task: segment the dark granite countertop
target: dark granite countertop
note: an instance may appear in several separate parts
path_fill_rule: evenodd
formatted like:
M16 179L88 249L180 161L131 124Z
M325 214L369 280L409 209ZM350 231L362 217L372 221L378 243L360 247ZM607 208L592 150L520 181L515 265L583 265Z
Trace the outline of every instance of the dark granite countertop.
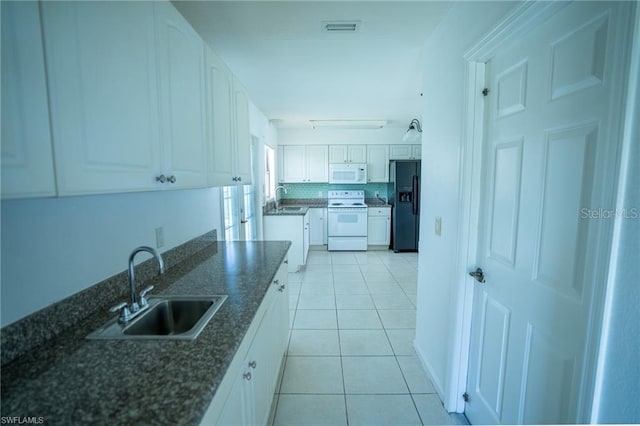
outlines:
M169 269L166 274L151 281L157 287L152 294L195 295L227 294L228 298L195 341L127 340L85 340L86 335L106 322L114 314L107 312L96 313L72 328L2 367L2 417L42 417L47 424L77 424L178 425L199 423L223 378L271 282L287 253L291 242L220 242L212 244Z

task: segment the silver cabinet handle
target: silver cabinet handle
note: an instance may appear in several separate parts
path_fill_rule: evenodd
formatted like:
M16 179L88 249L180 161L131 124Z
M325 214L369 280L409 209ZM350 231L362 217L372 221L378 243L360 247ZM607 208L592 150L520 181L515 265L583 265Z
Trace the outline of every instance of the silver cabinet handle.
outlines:
M159 183L164 183L166 182L166 178L162 173L161 175L156 177L156 181L161 182Z
M251 372L247 372L243 374L243 378L248 381L250 381L252 377Z
M283 292L285 288L285 285L284 284L282 285L278 288L278 291Z
M175 183L177 179L176 178L174 175L172 175L167 178L167 181L171 183Z
M250 364L248 364L250 368L255 369L257 365L256 361L255 360L250 362L248 363Z
M279 280L277 279L273 281L273 285L274 284L278 285L279 284Z

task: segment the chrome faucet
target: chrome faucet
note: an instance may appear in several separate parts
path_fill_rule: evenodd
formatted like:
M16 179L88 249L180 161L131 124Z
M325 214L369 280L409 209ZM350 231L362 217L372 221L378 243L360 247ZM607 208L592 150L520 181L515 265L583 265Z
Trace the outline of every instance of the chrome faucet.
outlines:
M286 195L287 193L288 195L288 189L286 186L280 185L275 188L276 207L277 208L279 207L280 203L279 204L278 193L278 189L282 189Z
M148 307L148 303L145 296L153 289L153 286L149 286L142 290L139 296L136 295L136 289L134 263L134 259L137 254L141 252L147 252L153 255L157 262L159 267L159 273L164 274L164 263L162 258L156 250L147 246L140 246L133 250L133 251L129 257L128 271L130 290L130 302L128 305L124 302L117 305L110 309L112 312L121 311L119 320L121 323L125 323L136 316Z

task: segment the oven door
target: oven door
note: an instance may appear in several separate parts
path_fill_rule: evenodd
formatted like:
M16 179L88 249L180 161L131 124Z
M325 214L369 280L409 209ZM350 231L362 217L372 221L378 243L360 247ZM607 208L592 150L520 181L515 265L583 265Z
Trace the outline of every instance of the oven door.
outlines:
M350 236L367 237L367 208L350 208L328 208L328 236Z

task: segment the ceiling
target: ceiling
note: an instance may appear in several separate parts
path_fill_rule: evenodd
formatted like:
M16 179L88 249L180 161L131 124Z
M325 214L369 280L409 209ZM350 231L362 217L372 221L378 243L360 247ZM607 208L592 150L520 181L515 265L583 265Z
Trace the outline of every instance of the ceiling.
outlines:
M255 1L173 1L175 5L214 50L218 53L247 88L254 103L268 118L277 122L280 127L309 127L309 120L388 120L391 127L406 127L412 118L419 117L422 109L421 96L421 81L424 62L420 52L425 41L451 6L453 2L415 1ZM356 33L329 33L322 30L325 21L353 21L361 21Z

